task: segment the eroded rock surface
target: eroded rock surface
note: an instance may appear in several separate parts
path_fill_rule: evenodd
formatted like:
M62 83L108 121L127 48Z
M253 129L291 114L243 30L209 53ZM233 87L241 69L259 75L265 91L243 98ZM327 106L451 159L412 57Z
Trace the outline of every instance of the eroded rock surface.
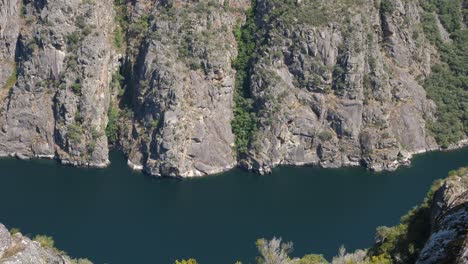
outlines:
M468 263L468 174L452 177L445 181L443 185L435 194L432 208L431 223L432 232L430 237L422 251L416 264L454 263L464 264Z
M0 156L15 155L22 158L37 157L56 157L63 162L78 165L105 166L108 162L108 152L107 139L104 132L107 124L107 115L110 98L109 86L111 75L115 70L116 60L111 43L114 22L113 1L83 1L79 0L65 1L58 0L42 1L17 1L2 1L0 23L8 23L1 28L2 36L0 43L2 59L12 63L2 63L2 74L0 83L4 83L5 78L11 71L8 66L16 67L17 77L12 86L2 89L2 107L0 111Z
M420 29L410 26L419 24L421 9L416 1L393 1L395 8L392 12L382 12L374 5L374 1L343 2L317 1L298 1L296 6L286 5L281 1L268 1L258 0L258 17L261 21L261 32L266 36L259 58L254 67L252 79L253 96L259 106L260 124L250 159L252 168L261 172L268 172L274 166L280 164L319 164L324 167L337 167L362 163L373 170L392 170L406 161L410 154L429 150L437 147L433 138L425 131L425 118L433 116L435 105L426 98L426 93L416 79L427 74L431 64L437 59L435 50L423 38L413 38ZM269 15L275 12L282 15Z
M135 87L133 98L135 117L124 138L124 148L129 154L129 163L153 175L193 177L221 172L236 166L236 161L233 146L234 138L231 128L235 72L230 65L237 55L237 46L233 33L234 27L242 22L245 10L249 5L249 1L243 1L222 1L206 3L206 1L178 1L158 2L150 12L150 31L144 40L135 67Z

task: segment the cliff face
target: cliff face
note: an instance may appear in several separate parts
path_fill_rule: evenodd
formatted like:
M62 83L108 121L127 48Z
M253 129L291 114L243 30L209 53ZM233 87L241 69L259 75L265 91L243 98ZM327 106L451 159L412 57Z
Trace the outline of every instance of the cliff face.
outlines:
M199 1L178 1L158 2L149 13L149 30L141 45L134 69L134 88L132 92L134 117L129 128L123 130L124 150L129 154L129 163L141 168L153 175L186 176L198 176L216 173L230 169L236 165L235 155L232 149L234 138L230 124L232 117L232 102L234 87L235 72L230 65L237 55L237 45L233 34L234 26L242 22L244 10L248 5L248 1Z
M317 163L325 167L336 167L363 163L373 170L390 170L396 168L410 153L425 151L438 146L425 129L425 118L432 116L436 107L426 97L425 89L418 84L417 78L428 74L431 65L437 58L435 50L423 38L421 28L414 26L420 24L421 7L414 1L393 1L394 8L390 11L384 11L372 1L298 1L294 6L283 1L266 1L258 0L258 9L261 31L265 38L261 48L259 60L254 65L252 87L253 96L259 106L260 127L254 143L256 147L251 153L251 163L253 168L260 171L268 171L277 164L304 164Z
M418 259L417 264L448 263L468 263L468 204L468 172L457 176L453 176L446 180L441 188L435 194L431 214L431 235L429 239L426 243Z
M309 0L238 0L196 1L180 0L138 1L48 0L0 0L0 156L37 157L57 158L62 162L76 165L104 167L108 164L108 141L115 143L128 155L129 165L153 175L192 177L222 172L238 164L263 173L280 164L319 164L325 168L361 164L375 170L391 170L407 162L413 153L439 148L432 135L427 132L427 123L436 120L438 111L434 102L429 100L420 81L431 74L431 66L441 61L439 51L430 41L422 18L426 11L420 1L386 0L335 1ZM239 72L233 62L246 54L238 51L247 39L236 35L252 8L251 37L255 41L246 45L251 52L245 71ZM245 106L234 99L236 94L246 97L250 118L239 116ZM439 32L446 43L451 41L444 22L436 20ZM246 149L239 153L239 138L243 139ZM256 128L246 132L243 126ZM456 137L466 137L457 132Z
M109 83L116 64L110 40L113 29L113 1L62 1L58 0L44 1L12 1L4 0L1 7L2 13L1 20L6 24L2 28L2 76L6 76L16 68L16 76L12 75L8 78L14 78L13 85L2 89L2 106L0 114L0 155L16 155L22 157L58 157L62 162L79 165L105 166L108 162L108 152L107 139L104 133L107 123L107 109L109 105Z

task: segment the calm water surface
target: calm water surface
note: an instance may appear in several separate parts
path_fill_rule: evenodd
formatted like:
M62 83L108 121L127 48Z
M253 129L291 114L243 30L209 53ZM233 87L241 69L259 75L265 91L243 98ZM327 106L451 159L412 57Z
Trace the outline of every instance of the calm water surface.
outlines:
M202 264L229 264L241 259L244 263L253 263L256 252L254 243L257 238L278 236L295 243L294 256L301 256L306 253L323 253L329 258L334 255L341 243L351 250L368 247L373 241L375 228L380 225L395 225L404 213L421 201L433 180L444 177L449 170L468 165L468 148L442 153L438 152L421 155L415 158L412 166L389 173L371 173L361 168L323 169L312 167L284 167L275 169L272 175L260 176L236 169L224 174L200 179L179 180L150 178L130 170L121 154L113 152L111 156L112 165L106 169L80 169L58 165L53 161L42 160L24 161L9 159L0 160L0 221L9 227L17 227L29 235L46 234L54 237L57 246L75 257L89 257L94 263L127 264L139 263L170 264L177 258L195 257Z

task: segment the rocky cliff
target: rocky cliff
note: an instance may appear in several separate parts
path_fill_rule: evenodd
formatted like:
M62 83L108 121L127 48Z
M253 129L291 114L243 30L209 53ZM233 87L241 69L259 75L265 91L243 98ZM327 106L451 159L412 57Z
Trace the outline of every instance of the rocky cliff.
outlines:
M360 164L374 170L391 170L407 163L413 153L428 151L466 138L466 112L467 92L462 88L453 93L449 87L463 87L463 79L452 78L454 84L445 85L442 78L430 78L435 64L456 65L448 70L464 77L467 65L456 64L464 59L446 59L447 47L461 38L458 32L466 27L461 1L454 0L448 15L441 1L395 0L326 1L322 0L206 0L202 1L180 0L97 1L93 0L0 0L0 156L35 157L54 158L73 165L102 167L108 164L109 143L125 151L130 166L153 175L192 177L222 172L238 165L263 173L280 164L318 164L326 168ZM465 41L457 41L453 53L464 57ZM437 97L437 91L445 89L457 107L446 106L447 95Z
M123 128L121 140L124 150L129 154L129 163L153 175L184 176L198 176L216 173L230 169L237 164L233 148L234 137L231 126L235 72L230 63L237 57L237 46L233 33L234 27L242 22L245 9L249 3L245 0L232 1L179 1L157 2L148 13L148 21L149 29L141 44L133 69L131 97L134 115L130 126Z
M63 252L60 252L49 243L48 245L44 245L37 241L33 241L27 237L18 232L12 235L1 223L0 225L0 263L5 264L92 264L89 260L81 259L76 260L69 257Z
M107 111L110 99L109 85L117 60L112 47L111 36L114 26L113 1L83 1L79 0L69 1L30 1L2 0L0 8L2 12L1 21L1 42L2 76L10 75L2 89L2 106L0 114L0 156L15 155L21 157L56 157L63 162L76 165L105 166L109 163L107 139L104 132L107 124ZM3 77L0 83L5 83Z
M466 170L462 173L449 177L434 195L431 214L431 235L429 239L426 243L418 259L417 264L448 263L458 263L463 264L468 263L468 171Z
M425 131L425 117L432 116L436 106L426 96L424 89L415 78L429 74L431 63L438 59L435 50L426 42L413 36L421 29L413 26L420 24L420 8L416 1L393 1L394 8L390 11L383 11L371 1L337 1L333 4L328 1L298 1L295 5L285 4L289 1L259 1L258 5L261 33L265 35L265 40L260 49L259 59L255 62L252 89L253 97L259 106L259 131L256 136L251 157L253 168L260 171L268 171L277 164L307 164L318 163L325 167L336 167L362 163L375 170L395 169L408 154L432 149L437 146L433 138Z

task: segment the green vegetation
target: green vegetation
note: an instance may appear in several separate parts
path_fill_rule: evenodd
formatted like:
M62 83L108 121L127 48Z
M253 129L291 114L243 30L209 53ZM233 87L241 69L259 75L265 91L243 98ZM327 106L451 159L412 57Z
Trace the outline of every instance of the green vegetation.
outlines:
M380 6L380 12L383 13L391 13L393 12L395 7L394 6L391 0L382 0Z
M197 261L196 260L191 258L192 259L184 260L180 260L182 261L177 260L176 259L175 264L197 264Z
M108 118L109 120L105 132L106 130L106 135L110 143L114 143L117 141L118 137L118 122L119 112L117 108L112 106L112 103L108 111Z
M433 13L433 12L437 13L442 24L446 30L450 33L454 32L461 28L461 23L463 18L463 14L461 9L459 8L463 6L462 1L464 0L419 0L424 9L429 13ZM463 11L466 13L466 10Z
M18 228L11 228L9 231L11 235L16 235L14 234L20 233L20 229Z
M427 12L423 16L423 29L427 38L437 47L441 55L442 63L433 66L431 75L423 81L423 85L427 92L428 97L434 101L437 105L436 122L430 121L428 127L433 134L439 144L444 148L466 137L468 133L468 47L468 29L459 29L461 21L461 16L460 11L454 11L454 3L460 1L446 1L430 0L423 6ZM433 11L437 12L445 28L450 32L451 43L444 43L441 38Z
M62 251L55 247L55 242L53 238L49 236L43 235L38 235L33 238L33 240L39 243L42 247L50 249L59 254L66 255L66 252ZM87 259L83 259L79 258L81 259L70 259L72 264L91 264L93 263L89 260Z
M431 187L424 200L420 206L416 207L403 216L399 225L392 227L378 227L376 236L378 241L374 247L369 251L372 256L382 256L392 261L389 263L414 263L423 247L430 235L431 228L430 224L431 220L431 206L435 192L442 186L443 180L436 180ZM449 178L465 175L468 171L468 167L449 172Z
M328 141L332 139L333 137L333 136L332 132L328 131L322 131L318 134L318 138L322 141Z
M55 245L55 243L52 237L43 235L38 235L34 237L33 240L37 242L43 247L51 249L55 249L54 243Z
M251 143L253 136L257 129L257 120L253 101L250 94L250 74L252 62L256 49L255 34L257 30L254 11L256 6L256 1L254 0L251 7L246 14L247 19L244 26L236 28L234 34L238 44L238 56L234 62L233 60L233 67L237 70L234 97L234 117L232 121L232 130L236 137L235 141L235 145L238 155L242 155L247 153L249 144Z
M300 258L294 258L290 256L293 251L293 246L292 242L285 243L279 238L273 238L270 240L262 239L256 240L256 246L260 255L256 259L256 264L382 264L405 263L415 263L419 255L430 235L431 229L431 207L435 193L443 184L444 180L436 180L429 190L421 205L411 210L401 218L401 223L392 227L378 227L376 233L376 243L372 248L364 250L357 250L348 254L342 245L338 251L337 256L333 257L331 262L327 261L322 255L314 254L308 254ZM448 179L462 176L468 174L468 167L449 172ZM465 181L465 186L468 186L468 180L465 176L461 181Z
M80 143L83 133L83 128L78 124L72 124L68 126L68 130L67 137L71 143Z
M82 90L82 86L79 80L76 81L76 82L71 85L71 88L74 93L78 95L81 95Z
M7 80L2 89L10 90L16 83L17 81L17 74L16 65L13 69L13 71L9 78Z
M114 9L116 14L115 18L115 22L116 26L114 30L114 38L113 42L114 46L118 49L122 49L124 48L125 40L125 32L127 31L129 23L128 20L126 1L124 0L115 0L114 3Z

